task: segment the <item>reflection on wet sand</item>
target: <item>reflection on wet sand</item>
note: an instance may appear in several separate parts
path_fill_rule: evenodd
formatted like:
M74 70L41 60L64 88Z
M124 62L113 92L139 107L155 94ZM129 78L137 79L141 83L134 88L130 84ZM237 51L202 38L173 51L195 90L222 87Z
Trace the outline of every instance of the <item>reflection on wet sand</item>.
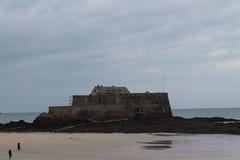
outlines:
M143 146L141 147L145 149L156 150L160 150L169 149L172 147L167 145L165 146L152 145L150 146Z
M167 136L177 136L182 134L174 133L152 133L148 135L157 136L162 136L160 137Z
M171 145L172 144L172 140L154 140L156 141L146 142L140 142L138 143L147 144L160 144Z
M145 149L160 150L168 149L172 148L172 140L153 140L155 141L145 142L137 142L141 144L145 144L144 146L140 146Z

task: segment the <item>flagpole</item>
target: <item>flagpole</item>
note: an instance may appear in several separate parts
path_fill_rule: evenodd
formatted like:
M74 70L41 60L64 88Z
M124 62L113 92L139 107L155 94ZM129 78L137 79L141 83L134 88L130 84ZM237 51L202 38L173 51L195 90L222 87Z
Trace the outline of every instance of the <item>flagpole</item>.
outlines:
M163 86L163 92L165 92L165 76L163 74L163 79L162 84L163 82L162 86L163 84L162 88Z

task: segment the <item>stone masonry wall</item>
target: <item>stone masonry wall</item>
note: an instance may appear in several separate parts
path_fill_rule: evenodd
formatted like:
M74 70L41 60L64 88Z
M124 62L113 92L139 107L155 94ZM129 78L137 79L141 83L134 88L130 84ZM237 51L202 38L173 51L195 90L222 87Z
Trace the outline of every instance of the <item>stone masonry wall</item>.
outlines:
M73 96L72 106L57 107L49 107L49 113L59 117L65 115L70 115L74 117L79 117L96 120L98 119L103 120L114 119L118 119L131 117L138 116L154 116L171 117L172 113L167 93L133 93L131 94L127 94L119 95L115 94L109 95L87 96L79 96L77 95Z
M72 107L70 106L49 106L49 111L48 113L53 116L58 117L72 116Z

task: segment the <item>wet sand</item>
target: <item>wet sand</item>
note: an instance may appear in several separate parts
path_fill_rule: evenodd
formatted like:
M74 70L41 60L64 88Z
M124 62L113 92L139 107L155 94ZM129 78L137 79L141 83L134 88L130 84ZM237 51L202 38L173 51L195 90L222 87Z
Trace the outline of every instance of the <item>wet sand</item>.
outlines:
M239 148L240 146L240 136L228 135L203 135L181 134L117 134L93 134L81 133L77 134L51 133L0 133L0 160L8 160L8 149L12 148L13 154L13 160L90 160L147 160L191 160L195 159L208 160L217 160L226 159L237 160L240 156ZM17 151L17 142L21 142L22 149L21 151Z

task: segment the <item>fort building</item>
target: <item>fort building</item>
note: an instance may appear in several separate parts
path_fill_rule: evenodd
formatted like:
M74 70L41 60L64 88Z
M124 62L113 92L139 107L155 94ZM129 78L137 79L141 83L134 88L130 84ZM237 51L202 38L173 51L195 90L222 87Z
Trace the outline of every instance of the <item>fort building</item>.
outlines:
M67 117L82 118L93 120L101 120L120 119L133 117L140 116L148 116L171 117L172 113L168 97L168 93L152 93L148 92L144 93L131 93L126 87L108 86L102 86L98 85L93 88L90 95L73 95L71 104L68 106L50 106L48 114L54 117L61 118Z

